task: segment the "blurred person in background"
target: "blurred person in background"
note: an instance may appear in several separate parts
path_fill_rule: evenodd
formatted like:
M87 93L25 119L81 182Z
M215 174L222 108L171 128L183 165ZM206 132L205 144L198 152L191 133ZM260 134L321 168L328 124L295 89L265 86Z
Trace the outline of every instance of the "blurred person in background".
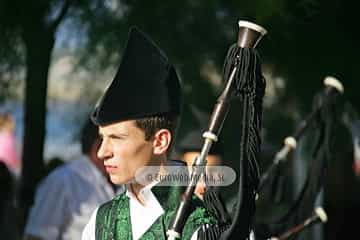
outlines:
M61 166L65 163L65 160L58 156L53 156L55 157L50 158L45 166L45 170L44 177L45 177L51 173L52 171Z
M98 128L88 119L82 129L81 144L83 156L81 158L62 165L50 172L48 176L40 183L36 193L35 200L30 212L25 229L24 239L29 240L70 240L81 239L81 234L84 227L96 207L109 200L122 191L122 187L111 184L107 175L102 161L97 158L97 153L100 143L100 139L98 133Z
M12 116L8 113L0 114L0 158L7 166L13 175L19 176L21 169L21 161L20 161L17 147L16 143L15 130L15 122Z
M203 139L202 134L206 130L202 131L198 127L186 134L180 142L178 146L178 150L180 154L180 159L185 162L191 172L191 167L196 157L200 155L203 143ZM207 161L206 166L209 167L221 166L223 162L222 155L222 151L220 143L215 143L211 148L208 154L206 159ZM207 187L206 183L203 179L198 180L194 193L202 200Z
M182 121L184 122L179 130L186 132L184 135L176 145L176 150L180 160L186 163L189 169L189 172L191 172L191 167L196 157L200 155L204 142L203 134L206 130L207 125L210 120L210 115L204 111L191 104L186 104L183 110ZM215 142L211 147L206 159L207 160L206 167L221 166L223 163L223 151L221 142ZM205 179L199 179L196 187L194 192L196 196L203 200L204 194L208 186L204 180Z

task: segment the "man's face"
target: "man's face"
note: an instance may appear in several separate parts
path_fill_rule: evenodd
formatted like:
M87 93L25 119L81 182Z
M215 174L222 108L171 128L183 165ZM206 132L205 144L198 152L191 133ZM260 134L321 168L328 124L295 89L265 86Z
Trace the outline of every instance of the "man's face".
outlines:
M135 121L130 120L99 127L99 133L102 138L102 142L98 152L98 157L103 160L106 170L110 176L111 181L116 184L122 184L130 182L134 177L137 170L143 166L150 165L154 155L153 152L153 144L152 140L146 141L144 132L135 125Z
M97 153L100 146L101 142L100 138L99 138L94 141L94 142L89 153L90 159L90 160L104 176L108 176L108 175L105 168L103 160L98 158Z

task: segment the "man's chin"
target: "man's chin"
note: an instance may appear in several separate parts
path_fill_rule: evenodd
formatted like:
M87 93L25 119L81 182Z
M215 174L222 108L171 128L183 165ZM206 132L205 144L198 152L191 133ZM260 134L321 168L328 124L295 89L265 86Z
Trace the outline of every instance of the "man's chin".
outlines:
M112 183L119 185L126 184L128 184L132 182L132 178L127 177L126 179L126 177L112 176L110 174L110 179Z

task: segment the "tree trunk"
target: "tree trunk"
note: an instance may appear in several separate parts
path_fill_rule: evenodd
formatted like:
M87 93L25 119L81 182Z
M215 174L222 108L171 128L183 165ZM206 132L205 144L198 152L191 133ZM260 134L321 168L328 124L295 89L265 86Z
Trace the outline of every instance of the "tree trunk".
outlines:
M26 64L27 68L26 73L25 100L24 104L25 108L22 160L23 167L19 192L20 230L23 231L26 221L29 209L32 205L37 184L41 179L43 175L44 169L43 153L46 128L47 82L52 50L54 46L54 32L50 29L46 27L45 23L39 24L40 20L36 24L32 24L24 28L23 38L26 48Z

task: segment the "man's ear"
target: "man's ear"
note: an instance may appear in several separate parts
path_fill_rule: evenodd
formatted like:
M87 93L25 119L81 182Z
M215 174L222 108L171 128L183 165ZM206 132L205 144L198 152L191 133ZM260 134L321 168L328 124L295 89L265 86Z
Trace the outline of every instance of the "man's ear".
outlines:
M166 153L169 148L172 139L171 132L167 129L159 129L155 134L153 140L153 153L156 155L158 155Z

